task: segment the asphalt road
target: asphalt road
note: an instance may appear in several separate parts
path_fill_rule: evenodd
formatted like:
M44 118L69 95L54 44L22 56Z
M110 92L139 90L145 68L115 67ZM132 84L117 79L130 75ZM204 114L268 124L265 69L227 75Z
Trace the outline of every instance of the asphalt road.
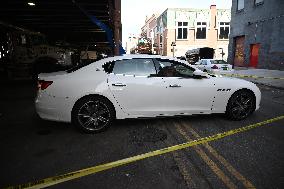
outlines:
M279 116L284 114L284 91L263 86L259 86L262 92L261 109L243 121L229 121L221 115L206 115L182 117L132 120L118 120L105 132L93 135L80 133L70 124L59 123L40 120L36 115L33 104L34 94L34 88L27 83L2 84L0 98L0 152L0 188L7 186L21 184L78 170L118 160L181 143L248 125ZM155 188L168 189L179 188L267 188L284 188L284 119L248 131L230 136L204 144L146 159L52 186L50 188Z

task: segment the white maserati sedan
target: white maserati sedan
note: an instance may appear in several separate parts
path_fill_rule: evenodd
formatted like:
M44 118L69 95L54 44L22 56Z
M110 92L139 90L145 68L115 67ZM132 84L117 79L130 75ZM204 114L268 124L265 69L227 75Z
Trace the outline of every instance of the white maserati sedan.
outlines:
M38 77L38 91L35 103L37 113L42 119L66 122L71 122L83 131L89 133L93 133L102 131L109 127L114 119L168 116L201 114L224 113L229 118L233 120L240 120L245 118L259 108L261 96L259 88L253 83L240 79L224 77L219 77L203 72L194 66L189 64L185 61L168 57L153 55L127 55L105 58L87 65L78 66L65 71L50 73L41 73Z

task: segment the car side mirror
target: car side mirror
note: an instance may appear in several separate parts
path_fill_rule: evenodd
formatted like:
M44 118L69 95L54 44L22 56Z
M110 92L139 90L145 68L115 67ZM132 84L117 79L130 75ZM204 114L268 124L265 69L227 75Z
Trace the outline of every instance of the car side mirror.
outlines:
M202 71L197 69L197 71L196 69L193 73L193 77L196 78L208 78L208 74Z

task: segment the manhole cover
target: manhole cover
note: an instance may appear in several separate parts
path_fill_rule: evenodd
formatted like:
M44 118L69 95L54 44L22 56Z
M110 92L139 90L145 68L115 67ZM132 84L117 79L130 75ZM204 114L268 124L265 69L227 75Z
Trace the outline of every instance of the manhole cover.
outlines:
M148 142L152 142L154 143L160 141L165 141L163 140L167 139L167 135L165 131L152 127L145 127L145 128L134 130L130 132L130 136L131 142L138 143Z

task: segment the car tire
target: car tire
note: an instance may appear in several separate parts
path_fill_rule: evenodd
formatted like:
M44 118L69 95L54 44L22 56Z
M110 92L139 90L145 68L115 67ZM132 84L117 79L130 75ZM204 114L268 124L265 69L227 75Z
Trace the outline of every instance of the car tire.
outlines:
M234 120L240 120L244 119L254 112L256 106L255 97L252 91L246 90L239 90L234 93L229 100L226 110L226 115L229 119Z
M80 99L75 105L72 112L72 122L77 128L86 133L96 133L101 132L105 130L110 126L113 121L115 117L115 113L114 108L111 102L105 98L97 96L87 96L87 97Z

